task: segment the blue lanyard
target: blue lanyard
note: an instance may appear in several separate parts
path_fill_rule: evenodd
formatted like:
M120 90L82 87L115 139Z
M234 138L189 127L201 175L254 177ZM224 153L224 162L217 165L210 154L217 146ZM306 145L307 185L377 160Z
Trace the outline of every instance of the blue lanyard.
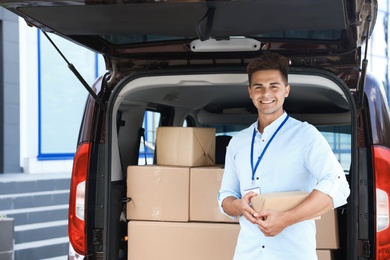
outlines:
M283 126L286 122L288 120L289 116L287 115L283 122L281 123L270 139L264 148L258 159L256 164L254 168L253 160L254 146L254 145L256 133L256 126L254 129L252 138L251 149L251 156L250 161L251 159L252 177L252 184L254 183L254 179L255 173L259 165L259 164L263 157L268 147L278 132Z

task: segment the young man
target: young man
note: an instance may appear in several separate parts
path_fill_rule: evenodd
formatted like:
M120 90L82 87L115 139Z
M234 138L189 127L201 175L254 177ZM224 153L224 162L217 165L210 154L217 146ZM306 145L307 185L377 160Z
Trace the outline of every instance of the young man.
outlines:
M350 192L348 183L342 168L326 140L315 127L305 122L301 122L288 116L283 109L284 100L288 97L290 90L288 83L288 60L282 56L274 53L266 53L251 62L247 67L249 82L248 92L251 99L258 112L258 120L248 128L242 131L232 138L227 150L224 175L218 197L219 204L223 213L233 217L241 216L239 220L241 228L235 252L234 259L239 260L263 259L270 260L312 260L317 259L316 252L316 234L314 218L323 214L332 209L345 204ZM268 210L257 212L250 206L251 198L259 193L283 192L284 191L306 191L311 193L301 204L286 212L279 212Z

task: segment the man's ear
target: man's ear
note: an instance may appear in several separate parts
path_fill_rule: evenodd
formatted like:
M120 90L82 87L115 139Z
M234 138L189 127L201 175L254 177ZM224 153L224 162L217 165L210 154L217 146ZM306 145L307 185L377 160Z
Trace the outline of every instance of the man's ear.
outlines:
M290 90L290 85L288 85L290 84L286 85L286 89L285 98L287 98L289 94Z

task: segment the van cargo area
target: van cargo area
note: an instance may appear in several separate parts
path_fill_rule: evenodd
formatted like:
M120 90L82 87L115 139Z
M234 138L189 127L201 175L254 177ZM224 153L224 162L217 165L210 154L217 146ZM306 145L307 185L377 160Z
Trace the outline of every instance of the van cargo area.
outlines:
M227 73L194 73L189 75L149 76L136 78L125 83L115 99L112 112L111 179L121 183L125 180L127 201L126 206L128 259L232 259L239 229L238 220L222 214L218 205L217 196L223 173L223 164L216 163L216 158L226 151L226 142L221 150L218 146L217 136L227 134L219 129L224 125L226 129L248 126L258 119L247 93L247 75L238 71ZM352 151L356 150L352 126L355 117L350 94L344 83L330 74L316 75L293 70L289 76L291 91L285 105L286 112L301 120L310 122L321 130L339 132L348 136L348 140L342 144L349 152L343 154L341 158L346 175L350 175L352 157L357 156ZM347 229L347 209L343 207L332 211L315 220L317 228L317 254L320 260L331 259L345 259L346 240L342 239ZM156 127L154 156L145 161L132 151L142 150L143 143L140 135L136 134L143 126L145 111L162 111L161 117L170 117L171 126ZM201 137L196 132L203 133Z

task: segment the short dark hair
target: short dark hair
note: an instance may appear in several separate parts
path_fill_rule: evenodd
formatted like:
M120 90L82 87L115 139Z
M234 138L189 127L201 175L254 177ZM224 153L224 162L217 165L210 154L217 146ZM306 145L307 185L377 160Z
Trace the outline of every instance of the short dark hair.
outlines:
M253 73L257 71L266 70L278 70L281 72L282 76L285 81L285 84L288 84L289 63L288 59L281 55L277 53L275 53L268 52L262 54L258 57L251 61L247 66L247 71L249 79L249 84L251 84L251 81Z

